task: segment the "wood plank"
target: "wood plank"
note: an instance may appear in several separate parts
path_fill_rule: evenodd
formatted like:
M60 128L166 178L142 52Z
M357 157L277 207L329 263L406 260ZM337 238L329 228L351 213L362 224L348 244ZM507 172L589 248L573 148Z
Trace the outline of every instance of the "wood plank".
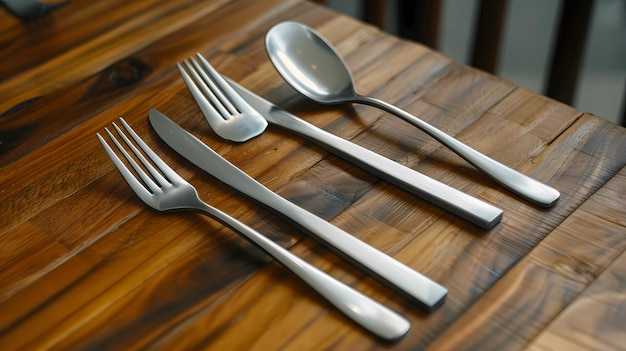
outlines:
M0 245L3 249L3 253L0 259L0 267L2 267L0 274L0 301L5 300L9 294L16 294L22 286L39 278L40 276L45 274L45 269L51 262L62 257L67 254L67 249L53 239L47 236L44 231L34 225L29 223L25 223L16 229L12 235L4 235L0 236Z
M517 349L525 347L570 304L576 305L584 291L626 250L626 231L623 223L611 220L611 213L624 213L626 199L622 196L615 196L626 189L626 171L622 160L622 167L619 173L611 178L602 191L596 192L534 249L517 264L445 331L433 344L431 349L471 349L479 346L485 349ZM583 232L587 235L577 235Z
M0 90L15 86L15 96L28 96L19 80L40 69L50 80L38 99L23 98L0 119L0 246L5 251L0 257L0 345L9 349L144 348L281 349L538 349L574 345L609 348L621 345L624 253L626 248L624 192L626 181L626 135L619 127L451 60L439 54L308 2L296 0L261 2L251 0L159 3L123 3L118 10L105 11L118 0L89 7L89 1L76 0L75 12L56 19L61 30L84 24L85 32L69 35L70 29L56 34L10 21L0 24L2 49L21 55L51 47L49 59L40 62L31 58L11 64L10 78L0 81ZM506 210L501 224L486 232L326 152L307 141L272 126L261 136L245 143L224 142L211 131L172 64L197 52L203 53L223 73L314 124ZM316 266L405 315L413 325L408 335L397 343L383 343L342 315L290 273L273 263L257 249L216 222L196 214L160 214L148 209L128 188L94 137L121 114L171 166L198 188L201 198L247 223ZM500 161L557 187L563 193L559 203L548 210L531 205L494 183L430 137L397 118L371 107L358 105L320 106L307 101L284 82L266 57L263 40L266 30L284 19L298 20L315 28L335 44L353 71L359 90L395 104ZM431 315L422 312L279 217L207 175L167 147L153 132L146 117L149 107L157 107L239 167L271 189L449 288L448 300ZM103 56L72 57L99 42L112 51ZM71 62L82 67L72 78L61 75ZM582 318L587 332L570 338ZM193 18L180 17L197 8ZM26 45L35 37L40 44ZM102 67L88 71L98 61Z
M626 281L626 252L622 252L604 272L563 311L528 345L527 350L545 350L556 349L579 350L621 350L626 343L626 326L623 322L625 313L626 299L624 292L624 281Z
M42 304L49 307L44 308L45 313L41 313L42 318L48 318L53 317L46 328L42 320L37 318L25 320L18 325L13 327L5 340L13 340L13 342L26 341L21 337L26 333L32 333L32 322L39 326L45 333L37 338L31 338L31 346L36 345L40 346L53 344L58 341L57 339L49 340L45 335L49 337L52 335L66 335L67 332L59 332L68 325L59 323L58 318L65 318L71 310L60 313L57 306L63 306L67 298L57 301L53 298L59 292L69 288L78 292L74 294L70 294L70 300L74 296L83 296L87 297L96 295L108 287L106 284L107 279L100 279L96 276L92 278L93 272L82 272L77 276L68 274L67 269L71 270L79 259L84 255L98 259L98 257L108 257L114 253L108 253L105 251L97 255L89 254L90 250L98 250L100 240L96 239L99 237L81 239L75 236L76 231L72 229L82 226L86 217L73 219L58 218L59 226L55 227L47 228L48 234L74 250L71 256L67 258L57 267L45 267L45 269L52 271L46 277L38 282L27 287L30 293L24 293L17 297L9 299L5 302L5 306L27 307ZM66 143L65 139L71 140L70 146L74 144L79 145L89 145L94 148L94 154L98 154L95 150L99 149L93 139L94 128L100 128L101 122L90 122L61 137L59 144ZM60 213L70 217L74 214L70 211L65 211L63 206L67 201L67 206L80 204L81 201L76 202L77 198L85 196L85 200L81 202L87 203L93 196L94 192L90 185L79 191L76 196L71 197L66 200L61 202L61 207L56 208L57 212L50 212L45 215L39 216L42 218L32 217L37 221L41 221L42 225L50 221L51 216L56 216ZM119 114L125 115L131 124L136 125L133 121L140 118L144 118L140 113L133 110L132 106L139 105L155 97L151 93L138 96L136 103L129 103L130 109L123 111L118 109ZM104 208L117 213L120 219L129 220L128 216L136 217L134 206L121 211L117 208L107 209L106 205L113 201L101 201ZM103 193L112 195L114 199L118 200L120 196L126 198L129 203L135 203L138 201L132 201L132 195L127 191L115 191L98 191L94 193ZM104 176L108 178L112 176L117 180L114 185L109 185L116 189L120 188L120 183L119 176L115 172ZM100 165L108 165L101 152L93 163ZM107 232L110 230L105 226L102 230L107 233L107 237L102 237L105 243L116 237ZM54 278L59 276L74 277L75 281L70 279L63 284L59 284L60 280ZM19 312L13 311L11 316L28 316L28 311ZM89 282L98 281L100 287L96 288L96 292L91 292L94 288L93 284L85 284L84 281ZM171 96L172 92L168 90L159 90L164 96ZM125 265L125 269L133 269L134 265L126 260ZM28 297L31 303L19 303L19 300ZM47 174L42 174L41 177L46 179L51 178L49 173ZM89 310L81 314L85 318L89 317ZM56 149L57 143L56 141L51 144L51 149ZM138 127L137 129L142 135L145 127ZM102 206L98 209L94 209L95 213L102 212ZM85 246L85 242L93 241L95 243ZM105 250L111 250L111 246L104 245ZM141 257L138 257L137 265L142 263ZM73 234L63 238L65 232ZM82 163L83 158L74 162ZM106 169L111 169L110 165L103 167ZM199 118L197 123L204 125ZM59 333L51 334L51 330ZM46 286L46 284L54 284L51 286ZM84 146L80 151L85 151ZM128 240L121 240L122 243ZM115 221L111 225L115 226ZM31 299L40 301L36 302Z
M130 16L140 16L145 13L163 16L176 7L181 8L180 4L165 4L152 0L133 2L112 1L93 3L86 1L73 1L70 6L59 9L45 17L35 21L15 22L11 28L1 32L0 37L0 52L7 57L19 57L19 60L11 60L0 68L0 81L6 80L21 72L36 68L43 63L42 57L48 59L61 55L65 52L83 44L94 36L99 36L121 24ZM77 26L82 26L80 31L74 30ZM37 40L37 45L33 45L33 40ZM107 16L103 16L106 12Z
M216 9L223 2L215 0L210 7L205 2L181 10L174 15L164 18L159 11L162 7L152 7L143 13L132 21L128 21L123 25L102 33L97 40L91 40L30 70L24 72L5 81L0 87L0 93L5 97L0 105L0 111L6 111L19 104L48 94L58 88L70 85L96 73L113 62L121 60L141 48L145 47ZM164 4L178 4L178 2L160 2Z
M421 242L421 244L413 243L411 245L411 249L405 248L406 254L401 253L399 257L404 259L405 258L416 260L416 257L420 257L419 261L421 265L427 262L439 262L441 265L441 257L445 256L448 257L458 257L459 255L452 252L451 253L449 248L443 253L434 253L430 256L423 257L424 255L417 254L417 252L422 253L426 250L423 249L427 247L432 249L432 243L441 240L442 231L440 227L428 227L429 231L429 239ZM482 287L482 289L486 289L489 285L494 283L496 280L492 275L484 275L485 269L484 260L483 262L476 260L474 264L467 264L470 263L466 260L462 263L457 263L451 262L445 264L448 266L454 271L459 269L459 267L471 267L476 271L469 271L473 273L470 276L477 274L480 279L468 283L477 285L477 287ZM459 291L454 294L456 295L450 295L456 297L454 302L448 301L444 307L449 312L441 314L441 316L449 316L451 312L456 310L458 314L463 309L472 304L469 303L473 297L472 295L462 295L462 292L471 292L472 289L469 290L465 287L459 287ZM226 333L223 340L220 336L212 335L212 342L222 342L227 343L224 345L231 345L230 343L242 342L246 345L256 345L252 339L252 338L243 340L241 339L231 339L227 336L231 334ZM199 315L194 315L194 318L186 322L183 324L192 327L196 325L196 322L201 323L200 320L194 319L197 318L209 318L209 316L214 316L214 312L213 307ZM423 343L431 339L433 334L435 331L431 329L419 335L413 336L415 337L410 339L413 341L406 343L409 345L417 340L422 340L418 342ZM458 285L460 281L462 282L461 276L468 276L468 268L459 273L450 277L450 285L453 286ZM345 333L355 333L359 334L362 332L358 329L353 329L350 325L342 327L340 335L345 335ZM272 284L268 282L269 283L256 283L253 285L260 284L257 293L251 294L251 296L259 296L264 291L271 289L264 284ZM329 320L320 320L319 324L315 323L310 327L311 333L317 333L320 325L325 325ZM449 237L459 235L458 227L453 226L448 229L449 234L443 237ZM541 282L545 279L541 274L533 273L530 277L534 280ZM230 318L235 318L240 323L244 323L246 322L241 320L241 315L236 314L234 315L228 315L223 317L227 320ZM223 302L229 306L239 300L233 297L234 301L229 299ZM182 327L177 327L177 333L184 333L180 335L184 335L187 333L186 329ZM484 257L486 248L482 247L481 249L482 255L473 255L470 257ZM502 261L500 264L504 263L500 269L506 269L507 265L512 261ZM250 317L245 317L253 320L258 320L258 315L253 313ZM364 223L363 225L372 228L371 223ZM271 304L271 297L268 297L269 301L261 300ZM428 319L428 323L433 323L432 317ZM267 331L268 335L272 335L272 329ZM192 343L193 337L190 338L188 342ZM488 269L493 272L493 266ZM336 220L343 218L343 214ZM224 322L228 325L232 324L229 322ZM458 249L462 249L462 245L460 245ZM177 341L177 337L171 336ZM333 344L337 342L337 340L333 340ZM494 261L493 260L492 265L498 261ZM284 330L283 325L280 330ZM248 300L245 300L241 303L244 303ZM380 243L374 242L375 245ZM324 340L330 341L329 339L323 339ZM498 250L498 246L494 247ZM217 324L214 328L218 328ZM445 324L445 321L440 322ZM479 281L484 280L483 283ZM200 340L196 342L203 342ZM358 230L353 232L359 232ZM381 239L381 242L385 240ZM438 250L432 250L436 252ZM346 338L350 340L350 337ZM252 344L247 344L248 342ZM430 335L430 338L427 336ZM348 331L352 330L352 332Z
M11 122L3 124L3 133L20 136L16 143L3 143L4 151L11 151L5 160L10 162L39 146L44 145L55 137L67 132L89 118L93 118L94 104L102 104L100 109L94 109L97 113L113 107L116 102L128 98L142 89L127 88L123 85L112 86L100 85L99 77L90 80L88 85L81 84L70 90L63 90L55 97L59 102L58 107L51 112L47 101L42 101L42 105L26 109L15 116L11 116ZM68 177L52 177L42 170L51 166L45 161L49 152L64 144L57 142L43 148L37 160L34 155L28 160L14 166L11 172L3 173L1 181L5 184L13 184L0 194L0 198L11 205L4 214L10 221L6 225L10 227L11 223L18 223L29 214L21 211L22 207L29 201L22 195L30 189L19 185L25 181L19 174L22 170L30 169L35 178L30 180L33 187L33 180L42 182L41 191L53 192L57 189L64 189L49 183L57 182ZM141 56L138 60L148 65L153 75L140 77L142 81L146 80L153 83L155 78L158 82L151 86L153 92L164 91L165 95L177 92L164 88L173 81L177 81L179 90L183 89L180 79L171 66L163 67L154 61L154 57L159 57L158 53L167 42L162 42ZM90 170L96 168L90 163L84 163L88 158L72 165L57 163L56 167L77 167L73 169L67 169L68 173L89 174ZM142 114L148 111L145 106L151 106L154 96L148 93L145 100L137 100L133 106L141 109ZM222 35L217 29L225 22L217 22L215 30L217 40L224 40L227 30L223 29ZM49 195L44 202L38 204L44 208L54 202L54 196ZM111 109L110 114L125 115L127 110L117 112ZM192 41L190 45L207 40L197 35L196 42ZM181 41L174 36L168 39L169 43ZM190 46L187 50L191 53L199 48ZM76 191L75 187L64 188L68 192ZM93 92L87 98L84 94L85 90ZM189 104L189 109L198 110L195 106ZM224 18L226 24L233 18ZM263 15L256 10L255 15ZM215 41L207 43L215 45ZM84 177L86 182L90 177ZM88 108L92 114L87 113Z
M211 12L213 4L194 16L205 13L209 18L191 16L185 20L187 27L181 28L180 24L170 26L157 37L158 31L154 32L154 43L132 36L128 39L128 45L112 48L103 47L102 50L108 50L106 55L96 56L102 61L96 68L93 61L85 60L79 64L73 61L77 57L67 53L67 60L61 65L40 65L38 69L50 69L54 77L40 77L49 81L55 81L71 79L66 69L71 69L74 80L66 85L56 83L52 86L47 83L43 84L39 88L43 89L48 84L49 90L43 95L32 89L25 90L30 94L36 94L15 102L19 108L4 113L4 122L0 130L0 138L4 141L0 146L0 166L4 166L37 147L49 141L57 135L67 131L89 118L94 105L100 107L96 112L103 111L136 92L147 87L140 82L151 83L165 78L180 79L171 65L163 67L162 62L174 54L173 61L179 61L186 57L180 52L187 52L191 55L203 48L217 45L232 33L237 18L250 18L252 24L265 16L271 16L277 9L266 3L260 6L261 10L253 8L237 12L237 8L224 10L230 17ZM4 89L16 92L14 84L36 84L37 80L24 74L0 84L0 90ZM284 2L276 1L274 6L286 6ZM142 41L142 45L134 45L132 39ZM212 39L205 36L207 31L212 32ZM168 26L157 21L154 26ZM126 32L121 32L119 36L126 38ZM184 41L179 40L180 35L188 39ZM76 50L90 50L80 46ZM124 48L132 48L131 52L125 52ZM120 38L113 36L110 40L114 41ZM84 66L84 70L77 69L80 65ZM237 3L245 7L246 3Z

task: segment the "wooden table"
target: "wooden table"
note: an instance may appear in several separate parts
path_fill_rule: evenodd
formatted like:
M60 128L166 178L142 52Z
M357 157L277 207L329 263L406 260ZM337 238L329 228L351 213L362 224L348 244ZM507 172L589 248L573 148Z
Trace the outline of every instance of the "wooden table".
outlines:
M592 114L584 113L447 58L420 45L400 39L309 2L285 0L127 1L76 1L39 20L22 23L1 11L0 20L0 349L160 349L273 350L337 349L530 350L625 349L626 339L626 130ZM249 89L325 129L505 210L503 220L493 229L485 231L334 156L300 138L272 127L259 137L242 144L225 142L212 133L176 71L174 64L197 52L203 53L219 70ZM202 198L253 227L331 275L393 308L413 322L410 332L396 343L381 342L340 313L292 274L270 260L249 243L211 219L192 213L164 214L152 211L132 193L94 136L122 115L166 161L197 187ZM292 19L316 28L338 48L352 68L360 91L394 103L494 158L557 188L563 194L556 207L545 209L531 205L489 179L416 128L375 108L364 106L318 106L300 97L276 72L265 54L264 35L273 24ZM263 184L449 288L446 302L432 314L424 313L269 211L203 172L172 151L152 130L146 117L149 108L158 108Z

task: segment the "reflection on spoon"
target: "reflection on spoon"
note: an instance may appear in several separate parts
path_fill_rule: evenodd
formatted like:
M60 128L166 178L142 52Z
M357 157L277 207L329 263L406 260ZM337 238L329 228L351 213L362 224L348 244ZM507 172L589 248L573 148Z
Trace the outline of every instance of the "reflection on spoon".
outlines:
M534 204L545 207L551 207L558 201L560 194L557 190L504 165L475 150L427 123L403 110L376 98L360 95L356 90L353 78L346 63L330 43L314 30L300 23L288 21L277 24L268 31L265 42L267 51L273 65L288 83L302 94L322 104L361 103L380 108L399 117L424 131L496 181Z

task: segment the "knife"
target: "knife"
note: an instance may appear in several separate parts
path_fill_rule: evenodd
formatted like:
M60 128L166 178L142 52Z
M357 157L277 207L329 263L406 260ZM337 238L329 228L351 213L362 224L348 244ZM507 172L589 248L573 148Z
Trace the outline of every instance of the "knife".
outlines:
M432 280L321 218L294 204L273 192L223 158L197 138L155 109L150 109L149 120L155 131L170 147L196 165L218 179L281 214L325 244L348 260L426 311L432 311L443 302L447 294L447 289Z
M485 229L489 229L496 225L502 218L502 210L478 199L376 153L325 131L288 112L281 109L264 99L249 91L233 81L225 77L234 89L271 124L276 125L310 140L324 149L415 195L440 207Z

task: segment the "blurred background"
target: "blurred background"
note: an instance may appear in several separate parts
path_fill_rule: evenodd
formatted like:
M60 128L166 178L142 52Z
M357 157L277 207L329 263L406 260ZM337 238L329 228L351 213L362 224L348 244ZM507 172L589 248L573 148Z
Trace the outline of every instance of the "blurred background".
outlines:
M595 114L618 124L621 122L626 110L626 17L626 0L595 0L588 25L586 44L584 49L572 105L579 110ZM545 82L548 75L551 54L559 20L559 13L563 0L509 0L505 9L505 19L501 35L501 41L495 74L520 86L545 95ZM477 14L479 10L479 0L442 0L440 9L439 32L435 49L449 57L470 65L471 47ZM356 18L362 18L363 10L363 2L358 0L325 0L325 5L335 10ZM393 34L398 34L398 26L395 20L397 13L398 1L388 0L385 4L383 30Z

